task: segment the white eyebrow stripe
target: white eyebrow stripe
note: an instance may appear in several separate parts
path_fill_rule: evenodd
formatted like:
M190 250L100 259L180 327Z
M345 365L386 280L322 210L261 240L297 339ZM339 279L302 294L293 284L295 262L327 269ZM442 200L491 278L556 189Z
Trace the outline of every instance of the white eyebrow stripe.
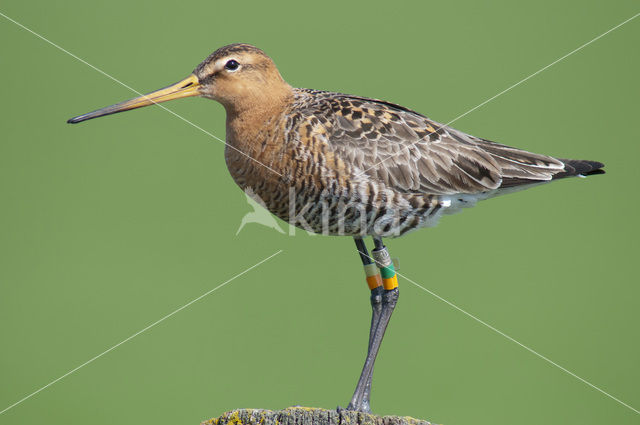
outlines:
M214 64L213 68L213 72L218 72L224 69L226 63L231 60L235 60L238 64L242 65L240 61L237 57L233 56L229 56L221 59L218 59Z

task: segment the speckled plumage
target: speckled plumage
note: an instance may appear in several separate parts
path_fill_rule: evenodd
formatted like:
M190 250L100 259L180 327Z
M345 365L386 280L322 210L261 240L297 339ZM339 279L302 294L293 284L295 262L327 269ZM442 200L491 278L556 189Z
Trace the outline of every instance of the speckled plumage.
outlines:
M269 210L284 220L316 232L337 235L359 235L398 236L421 227L434 225L442 214L455 212L480 200L502 193L565 176L598 172L603 164L590 161L562 160L513 148L469 135L431 120L416 112L392 103L350 95L315 90L291 88L285 102L274 102L279 107L260 125L238 131L228 125L226 161L234 180L243 189L249 188L263 200ZM243 153L247 153L268 167L247 159ZM225 58L233 55L226 47Z

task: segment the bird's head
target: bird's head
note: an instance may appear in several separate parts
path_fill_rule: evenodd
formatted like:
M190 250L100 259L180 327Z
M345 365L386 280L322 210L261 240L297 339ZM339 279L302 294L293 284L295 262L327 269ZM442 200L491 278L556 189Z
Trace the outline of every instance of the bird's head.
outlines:
M232 44L218 49L208 57L185 79L162 89L70 119L68 123L78 123L86 120L185 97L200 96L219 101L228 111L237 112L263 106L277 99L281 99L291 94L291 88L283 79L273 61L260 49L248 44Z

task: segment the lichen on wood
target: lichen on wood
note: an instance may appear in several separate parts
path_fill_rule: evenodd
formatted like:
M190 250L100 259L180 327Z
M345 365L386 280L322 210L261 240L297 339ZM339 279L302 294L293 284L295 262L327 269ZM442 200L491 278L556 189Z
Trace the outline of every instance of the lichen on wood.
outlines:
M200 425L433 425L429 422L409 417L391 416L380 416L359 412L343 410L329 410L317 408L299 407L292 407L282 410L276 411L257 409L240 409L227 412L219 417L205 421Z

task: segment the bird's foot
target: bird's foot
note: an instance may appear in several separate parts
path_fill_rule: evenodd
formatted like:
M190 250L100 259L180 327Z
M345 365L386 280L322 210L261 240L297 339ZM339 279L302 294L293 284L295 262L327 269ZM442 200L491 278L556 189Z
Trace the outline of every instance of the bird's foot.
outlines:
M371 410L370 405L368 401L363 401L360 406L356 406L351 403L350 402L346 409L340 406L337 406L336 410L338 413L349 411L354 412L352 411L366 413L370 414Z

